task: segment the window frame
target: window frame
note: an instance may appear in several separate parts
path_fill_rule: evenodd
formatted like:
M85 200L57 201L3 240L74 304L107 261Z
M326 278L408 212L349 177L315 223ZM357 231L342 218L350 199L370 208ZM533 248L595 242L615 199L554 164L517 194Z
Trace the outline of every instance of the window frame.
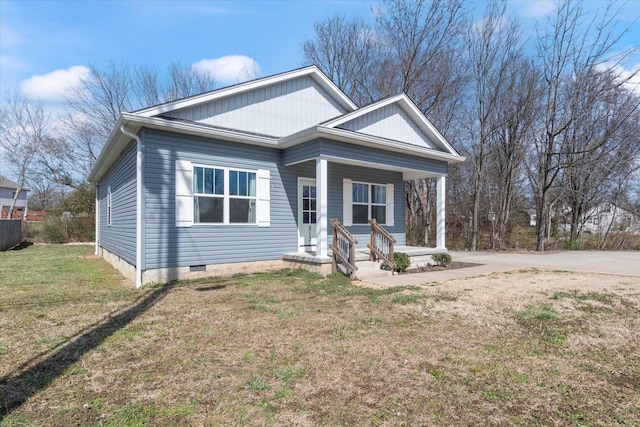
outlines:
M112 193L111 186L107 186L107 198L106 209L106 213L107 219L106 217L107 226L110 227L112 226L112 218L113 214L112 203Z
M384 207L385 209L385 222L380 225L386 225L388 216L388 211L390 208L389 200L387 200L387 184L351 180L351 186L350 209L352 213L352 225L367 225L368 221L372 219L373 206ZM353 185L367 185L367 202L355 202L353 199ZM354 206L367 206L367 222L356 222L353 212ZM373 192L374 186L384 188L384 193L385 203L373 203Z
M193 179L191 193L193 212L192 225L197 226L258 226L258 215L257 211L258 205L258 170L230 167L222 167L214 165L197 163L191 163L191 170ZM196 221L195 197L219 198L223 200L223 222L201 222ZM196 192L196 177L195 168L209 169L214 170L214 192L215 190L215 170L219 170L223 171L223 194L209 194ZM254 175L254 179L253 196L249 195L248 196L231 194L230 189L230 182L231 172L242 172ZM242 200L249 200L250 206L253 199L253 222L231 222L231 199ZM247 182L247 192L250 193L249 179Z

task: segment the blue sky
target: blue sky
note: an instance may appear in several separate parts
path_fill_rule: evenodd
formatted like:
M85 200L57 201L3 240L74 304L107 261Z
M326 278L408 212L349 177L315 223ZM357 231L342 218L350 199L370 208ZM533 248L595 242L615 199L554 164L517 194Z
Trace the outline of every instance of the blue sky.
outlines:
M74 83L90 63L101 67L110 58L135 66L150 65L162 72L171 61L179 61L183 64L199 64L215 71L220 86L239 81L238 69L255 59L261 76L273 74L299 67L302 61L301 42L313 34L312 23L336 13L372 20L372 9L380 6L380 2L363 0L307 1L212 1L105 0L74 1L0 0L0 91L21 90L23 94L43 99L51 107L61 102L67 85ZM510 0L509 13L520 17L523 26L532 36L536 23L542 23L554 4L549 1L522 1ZM622 25L628 25L640 17L640 0L631 0L626 5ZM636 23L619 47L640 46L640 22ZM629 70L640 65L640 54L623 64ZM603 2L587 1L587 7L592 8ZM477 2L475 8L481 10L481 3Z
M300 45L304 38L311 36L313 21L338 12L348 15L368 16L371 2L359 0L349 1L306 2L286 1L242 1L238 2L172 1L22 1L0 0L0 47L1 61L0 76L2 89L18 88L22 82L36 75L43 76L58 70L69 70L72 66L102 65L110 57L134 66L148 64L162 72L171 61L192 64L202 60L242 55L256 60L263 76L299 67L302 59ZM221 83L235 83L232 78L223 79Z

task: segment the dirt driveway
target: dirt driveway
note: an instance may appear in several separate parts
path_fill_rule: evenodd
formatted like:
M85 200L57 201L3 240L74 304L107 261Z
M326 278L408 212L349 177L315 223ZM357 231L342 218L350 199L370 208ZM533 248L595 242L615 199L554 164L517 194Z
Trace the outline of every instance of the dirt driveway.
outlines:
M410 286L451 280L489 275L493 273L506 272L523 269L532 268L544 270L565 271L581 273L594 273L606 275L628 276L630 282L640 285L640 252L570 251L563 251L542 253L532 252L507 253L501 252L475 252L449 251L454 261L482 264L478 266L453 270L389 276L367 279L368 282L385 286Z

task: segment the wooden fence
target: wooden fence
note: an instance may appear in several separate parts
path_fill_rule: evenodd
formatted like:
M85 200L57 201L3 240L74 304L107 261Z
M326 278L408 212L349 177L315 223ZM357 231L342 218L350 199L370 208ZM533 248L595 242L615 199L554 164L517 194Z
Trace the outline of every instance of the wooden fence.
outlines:
M45 221L47 216L45 211L41 211L27 210L27 216L26 220L30 222L41 222ZM12 217L12 219L23 219L23 210L14 210ZM7 219L8 215L8 209L3 209L0 213L0 219Z

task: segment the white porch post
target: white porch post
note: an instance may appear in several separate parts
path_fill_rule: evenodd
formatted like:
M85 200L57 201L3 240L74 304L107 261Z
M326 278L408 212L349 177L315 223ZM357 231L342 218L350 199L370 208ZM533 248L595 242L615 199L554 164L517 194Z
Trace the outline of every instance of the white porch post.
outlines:
M437 214L436 247L440 249L446 249L445 240L445 199L446 191L445 176L439 176L437 179Z
M316 257L328 257L328 243L327 239L328 221L328 196L327 198L328 190L327 177L328 173L327 164L327 160L319 157L316 161L316 199L317 203L316 210Z

